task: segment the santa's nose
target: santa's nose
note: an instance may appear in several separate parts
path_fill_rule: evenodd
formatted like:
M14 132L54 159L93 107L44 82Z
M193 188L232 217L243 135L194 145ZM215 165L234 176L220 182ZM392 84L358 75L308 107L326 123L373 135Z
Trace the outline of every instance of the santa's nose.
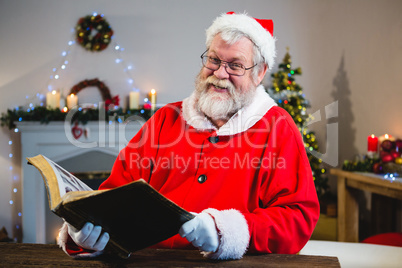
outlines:
M217 78L222 79L228 79L229 77L229 75L227 71L226 72L227 65L226 67L226 63L222 62L221 63L218 69L219 70L214 71L214 74Z

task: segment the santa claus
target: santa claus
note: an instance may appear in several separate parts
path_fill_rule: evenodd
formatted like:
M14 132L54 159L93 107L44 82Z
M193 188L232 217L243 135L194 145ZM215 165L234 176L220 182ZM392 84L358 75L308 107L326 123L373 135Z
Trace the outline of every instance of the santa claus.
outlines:
M183 224L178 234L153 246L160 248L188 248L199 249L205 257L216 259L239 259L246 253L297 253L309 239L319 216L319 207L311 170L302 139L298 129L290 116L283 109L279 108L266 92L261 83L267 71L273 67L276 52L272 21L255 19L245 14L236 14L232 12L218 17L206 32L206 50L201 56L203 66L196 80L195 90L189 97L180 102L170 104L158 110L120 153L113 167L110 177L101 185L100 189L114 188L142 178L162 194L183 208L195 214L195 218ZM66 223L61 230L59 243L68 254L75 257L96 256L103 253L109 239L109 234L102 231L102 227L87 223L80 231Z

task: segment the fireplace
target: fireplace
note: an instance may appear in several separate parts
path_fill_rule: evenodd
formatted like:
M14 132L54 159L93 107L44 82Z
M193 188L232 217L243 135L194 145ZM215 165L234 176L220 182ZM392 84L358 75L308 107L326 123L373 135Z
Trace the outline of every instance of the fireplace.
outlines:
M35 122L27 122L19 123L17 127L21 133L22 161L22 223L23 233L22 242L27 243L55 243L58 231L63 221L50 211L43 180L39 172L33 167L26 164L26 157L42 154L56 162L69 171L91 184L94 189L107 177L119 152L139 130L144 122L133 121L127 124L120 123L90 122L84 126L80 126L85 134L76 139L71 134L71 125L60 122L52 122L46 125Z

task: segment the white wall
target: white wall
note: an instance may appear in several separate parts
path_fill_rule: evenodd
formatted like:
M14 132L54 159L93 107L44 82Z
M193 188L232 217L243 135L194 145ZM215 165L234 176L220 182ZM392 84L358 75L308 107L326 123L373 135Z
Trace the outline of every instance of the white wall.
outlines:
M191 93L195 76L200 68L199 55L204 51L205 30L216 16L227 11L241 12L245 10L251 15L260 18L272 18L275 23L275 34L277 38L278 56L277 62L281 61L288 46L293 60L293 67L301 67L304 73L295 80L303 87L307 98L312 104L311 113L321 110L322 121L314 124L321 146L321 151L325 153L326 133L325 106L339 100L339 117L332 122L339 122L339 163L358 153L366 153L366 136L373 133L377 135L388 133L402 138L401 111L402 90L399 75L402 71L402 15L402 1L356 0L321 1L317 0L258 0L205 1L165 0L66 1L58 0L0 0L0 112L27 104L26 97L35 98L36 93L45 93L53 67L60 67L61 53L68 48L67 42L72 40L72 30L79 18L94 12L103 13L115 32L114 41L126 49L121 55L125 62L134 65L131 75L135 84L144 94L154 87L158 92L158 102L162 104L183 99ZM87 52L77 45L72 45L68 68L60 73L61 77L53 86L63 88L66 94L71 86L82 80L98 77L108 85L114 95L127 96L130 89L123 67L113 62L117 55L111 46L100 54ZM19 232L15 227L21 222L20 173L18 134L10 132L5 127L0 130L0 227L5 226L12 238L18 236ZM15 201L11 206L9 200Z

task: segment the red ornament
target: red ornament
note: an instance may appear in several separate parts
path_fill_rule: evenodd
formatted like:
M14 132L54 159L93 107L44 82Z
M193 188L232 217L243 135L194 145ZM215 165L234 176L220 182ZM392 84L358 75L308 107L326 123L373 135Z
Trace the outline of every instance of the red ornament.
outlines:
M396 151L397 150L394 150L390 153L393 158L394 159L401 156L401 153Z
M120 100L118 95L117 95L111 99L107 99L105 102L105 109L108 110L109 110L110 105L112 105L112 110L113 108L113 106L118 106L119 104L119 102Z
M383 168L381 164L382 163L375 163L373 166L373 172L377 174L379 174L383 173Z
M390 153L382 150L380 152L380 158L382 158L384 156L389 154Z
M394 148L394 143L390 140L384 140L381 145L381 148L385 151L389 152L390 151Z
M393 158L392 154L388 153L389 154L384 154L381 158L381 159L383 163L392 162L394 160L394 156Z

